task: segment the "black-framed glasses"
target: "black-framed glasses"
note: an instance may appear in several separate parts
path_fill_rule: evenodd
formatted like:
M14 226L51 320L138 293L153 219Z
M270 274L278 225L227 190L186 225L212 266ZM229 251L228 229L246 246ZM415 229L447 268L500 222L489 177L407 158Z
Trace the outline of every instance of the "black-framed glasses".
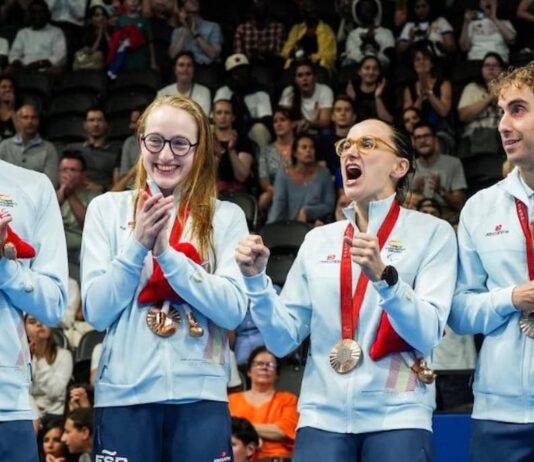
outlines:
M194 144L192 143L186 138L182 136L176 136L169 139L164 138L162 135L155 133L150 133L140 137L145 147L150 153L155 154L159 153L164 149L164 145L168 143L171 151L175 156L181 157L187 155L191 149L197 146L198 142Z
M344 157L348 155L348 152L354 144L360 153L367 154L373 152L377 147L378 143L382 143L394 153L398 155L397 149L389 143L378 137L373 135L365 135L358 138L347 138L339 140L335 145L336 154L340 157Z
M253 368L266 368L271 370L275 370L277 367L277 363L269 361L270 362L260 361L252 361L251 366Z

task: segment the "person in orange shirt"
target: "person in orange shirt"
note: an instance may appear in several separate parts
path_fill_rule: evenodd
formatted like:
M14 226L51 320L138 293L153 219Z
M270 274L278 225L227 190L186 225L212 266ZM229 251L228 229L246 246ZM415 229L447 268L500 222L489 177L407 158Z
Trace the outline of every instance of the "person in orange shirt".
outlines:
M297 398L293 393L282 391L277 391L275 385L279 371L279 365L276 357L263 346L259 346L251 353L248 363L247 368L251 383L250 390L229 395L229 408L232 416L244 418L250 421L261 438L262 442L258 456L258 460L269 458L291 458L292 454L298 418L297 405Z

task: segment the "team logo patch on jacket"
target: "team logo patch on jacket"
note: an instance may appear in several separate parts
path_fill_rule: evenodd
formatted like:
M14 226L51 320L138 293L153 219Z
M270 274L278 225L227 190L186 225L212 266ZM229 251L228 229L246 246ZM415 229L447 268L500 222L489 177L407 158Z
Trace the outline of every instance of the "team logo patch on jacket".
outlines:
M326 264L335 263L340 263L340 259L337 257L336 256L335 252L334 254L330 254L325 257L321 260L320 259L320 263L328 263Z
M496 236L509 233L509 230L505 229L504 229L502 224L497 224L492 231L486 233L485 236L487 237Z
M13 208L16 204L10 195L0 193L0 207L8 207Z
M385 247L386 253L386 259L392 262L398 260L402 254L406 251L406 247L402 243L401 241L397 240L392 240L387 243Z

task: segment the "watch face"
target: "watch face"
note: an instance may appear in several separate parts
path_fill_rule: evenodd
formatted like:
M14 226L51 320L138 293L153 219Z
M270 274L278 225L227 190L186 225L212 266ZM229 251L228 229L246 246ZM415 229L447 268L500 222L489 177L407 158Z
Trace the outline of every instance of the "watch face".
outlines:
M389 265L387 266L386 266L383 272L381 279L385 281L389 286L392 286L396 284L398 280L398 274L396 270L393 266Z

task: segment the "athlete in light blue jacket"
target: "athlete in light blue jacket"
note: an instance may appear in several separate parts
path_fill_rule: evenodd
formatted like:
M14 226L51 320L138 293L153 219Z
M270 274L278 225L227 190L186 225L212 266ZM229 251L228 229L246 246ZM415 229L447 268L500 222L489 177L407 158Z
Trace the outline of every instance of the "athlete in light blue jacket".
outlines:
M0 458L1 462L38 462L38 457L35 433L31 421L36 417L30 407L29 390L31 379L31 360L23 320L23 312L27 313L48 325L56 325L62 317L66 306L67 290L67 263L65 239L58 203L51 183L45 175L15 166L0 160L0 241L6 240L7 226L34 249L36 257L12 260L3 255L4 242L0 242Z
M277 296L265 271L269 252L258 236L250 236L240 242L236 254L248 291L254 321L264 336L269 349L278 355L284 355L293 350L310 334L311 352L307 360L299 403L300 417L293 462L316 460L343 462L432 461L433 457L431 437L431 422L435 396L432 374L423 362L430 363L431 352L441 339L449 312L456 276L457 249L453 229L448 223L432 216L398 207L394 196L409 171L412 159L408 141L384 122L371 119L352 126L346 139L337 144L346 194L353 202L344 211L347 220L316 228L307 235L286 280L281 296ZM364 275L369 281L367 287L360 284ZM354 236L347 235L349 228L354 228ZM347 311L342 310L348 297Z
M534 460L534 248L532 239L534 213L534 63L502 75L493 84L493 90L503 111L499 129L508 160L517 166L505 179L493 186L478 193L467 202L461 214L458 234L459 246L459 265L458 280L449 325L459 334L483 333L485 337L476 368L471 449L471 460L475 462L500 461L514 462Z
M240 324L246 313L247 303L239 270L234 259L235 244L248 232L243 211L232 203L216 201L215 169L211 135L207 119L199 105L179 96L160 97L149 106L140 119L138 133L141 152L137 181L138 189L130 192L104 194L90 203L85 224L82 248L82 293L85 317L96 329L107 330L96 380L95 401L94 454L97 460L168 462L229 461L231 456L231 430L226 391L229 368L229 353L226 332Z

